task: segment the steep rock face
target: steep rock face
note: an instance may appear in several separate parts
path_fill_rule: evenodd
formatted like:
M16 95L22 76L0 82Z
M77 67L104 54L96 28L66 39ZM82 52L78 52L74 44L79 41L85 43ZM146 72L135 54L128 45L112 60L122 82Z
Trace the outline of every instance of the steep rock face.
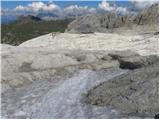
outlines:
M74 32L87 33L91 33L96 31L97 32L102 32L111 31L112 28L117 28L123 26L126 22L127 16L123 17L118 16L113 13L111 13L104 15L98 14L90 15L83 17L79 18L71 23L70 25L69 23L67 30L65 31Z
M159 9L158 4L154 4L156 5L153 5L149 8L145 10L144 10L138 14L134 20L134 23L138 25L154 24L158 24L159 22L159 11L158 13Z
M112 32L113 30L113 29L122 27L131 28L138 25L149 25L158 24L159 13L158 12L158 4L154 4L156 5L153 5L149 8L145 10L142 11L136 15L129 15L119 16L114 13L108 13L101 15L103 14L95 14L82 17L81 17L69 24L67 29L65 30L68 32L76 32L83 33L100 32Z

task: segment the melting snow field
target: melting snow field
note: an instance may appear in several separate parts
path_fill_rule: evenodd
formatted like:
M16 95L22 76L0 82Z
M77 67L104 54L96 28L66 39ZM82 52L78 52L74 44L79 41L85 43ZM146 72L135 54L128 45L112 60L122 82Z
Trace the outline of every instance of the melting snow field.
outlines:
M109 76L106 78L109 79L113 77L124 73L124 71L108 71L100 73L96 74L98 73L88 70L83 70L78 73L71 78L63 82L61 85L54 89L51 89L45 96L42 101L42 105L41 108L32 115L35 118L98 118L109 118L112 114L112 116L117 113L113 110L106 108L96 107L92 106L84 105L84 103L81 103L82 98L82 94L86 93L87 91L97 84L101 82L106 80L105 77L105 75ZM104 74L101 73L106 73Z
M87 105L84 101L84 94L86 94L88 90L102 82L122 74L126 74L128 72L125 70L121 70L116 68L116 69L101 70L97 71L87 70L82 70L73 74L74 75L57 76L45 81L40 81L33 83L33 84L21 87L14 90L9 91L2 95L2 117L5 118L116 118L121 115L120 114L121 112L117 110L112 109L109 107L100 107L89 105Z

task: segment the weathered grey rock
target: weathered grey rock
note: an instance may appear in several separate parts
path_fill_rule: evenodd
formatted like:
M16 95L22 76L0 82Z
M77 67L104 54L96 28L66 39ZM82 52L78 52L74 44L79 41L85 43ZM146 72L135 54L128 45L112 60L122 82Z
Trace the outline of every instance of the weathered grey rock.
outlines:
M111 32L116 31L113 29L124 27L127 29L131 29L135 27L140 26L140 27L144 25L153 25L157 28L155 30L159 31L158 30L158 21L159 17L158 8L158 4L154 4L156 5L153 5L149 8L145 10L144 10L139 13L135 15L136 14L127 14L123 16L116 15L115 13L97 14L89 15L82 17L79 18L75 20L69 24L67 29L65 30L68 32L88 33L97 32ZM143 30L147 29L150 29L150 27L147 27Z
M119 17L113 13L109 13L111 14L100 15L102 14L97 14L89 15L82 17L81 17L69 24L67 29L65 30L68 32L75 32L75 31L80 33L84 33L88 34L86 33L101 32L112 32L113 27L114 28L117 28L123 25L125 23L120 20L123 18ZM123 19L125 19L124 17Z
M157 24L158 26L159 20L158 22L159 16L159 11L158 13L159 5L157 4L155 4L153 5L147 9L142 11L135 17L134 22L135 24L140 25L153 24Z
M62 74L65 72L69 72L67 73L73 72L79 69L92 69L96 70L104 68L110 68L114 66L119 66L119 65L118 61L114 60L112 60L110 56L106 57L107 55L105 52L101 51L93 52L89 51L75 50L58 50L60 51L44 50L40 49L40 51L33 48L32 47L33 51L28 51L30 50L26 48L17 47L13 47L3 46L2 61L2 82L1 80L2 86L2 92L4 92L10 89L30 83L31 83L37 80L43 80L47 79L56 74ZM20 51L19 52L18 55L16 50Z
M139 54L133 51L129 50L124 50L122 51L114 51L109 53L108 55L112 57L114 59L118 59L118 60L122 58L127 58L137 56L141 56Z
M131 63L135 62L129 59L130 58L134 57L135 61L139 60L140 56L136 53L130 51L116 52L108 52L114 50L123 50L130 49L137 52L142 55L158 54L158 35L130 35L123 35L99 33L91 34L74 34L62 33L57 35L53 38L50 34L28 41L22 45L14 47L6 45L2 45L2 77L1 81L2 87L2 117L5 118L125 118L135 118L140 117L136 114L123 114L125 111L114 109L112 110L109 106L100 107L81 104L83 101L83 95L90 89L95 86L116 76L119 76L123 74L127 74L129 70L119 68L119 60L128 61ZM143 95L143 92L137 95L137 99L143 98L152 92L152 90ZM153 60L157 61L153 56L152 60L149 56L149 62L145 65L152 64ZM153 86L147 83L144 88L147 92L148 88ZM123 82L121 84L123 90L127 90L123 87L127 84ZM154 87L155 93L158 88L156 83ZM132 77L139 77L139 72ZM113 54L118 57L113 60ZM146 78L148 83L150 76ZM150 74L155 75L149 72L146 76ZM140 74L139 82L142 77ZM146 104L150 104L150 102L145 102ZM114 88L109 90L115 91ZM146 117L146 115L141 117L141 118ZM107 54L110 53L110 56Z
M155 114L154 118L157 119L159 119L159 114Z
M159 77L159 72L158 61L154 63L156 64L151 65L138 69L136 69L124 75L119 76L106 82L100 84L89 91L87 97L88 103L95 105L106 106L110 105L114 107L119 109L124 110L129 113L138 114L142 115L143 116L149 116L153 118L154 118L155 113L158 113L159 109L158 91Z
M141 68L139 67L155 64L153 63L158 62L158 56L151 55L151 56L146 57L142 57L138 56L126 58L119 59L120 64L120 68L132 69Z
M146 56L141 56L138 54L129 50L125 51L118 51L111 53L109 53L109 57L110 56L114 59L119 61L120 65L120 68L125 69L134 69L149 65L151 65L158 62L159 61L158 56L154 55Z

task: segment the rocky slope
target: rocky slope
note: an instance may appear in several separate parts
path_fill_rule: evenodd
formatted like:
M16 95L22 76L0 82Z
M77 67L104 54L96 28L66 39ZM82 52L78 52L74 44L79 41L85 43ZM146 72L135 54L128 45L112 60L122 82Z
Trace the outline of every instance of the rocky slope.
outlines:
M135 15L128 14L123 16L116 15L115 13L99 14L90 15L78 18L78 19L69 24L67 30L66 28L66 32L73 32L84 33L103 32L111 32L115 31L119 28L125 27L123 28L128 29L137 29L135 30L141 29L143 30L139 30L141 32L145 30L151 30L158 31L158 20L159 18L158 7L159 9L158 4L154 4L156 5L153 5L149 8L140 12Z
M2 117L5 118L148 118L146 117L153 118L153 112L157 112L157 108L158 92L157 87L158 65L158 34L153 32L146 34L135 34L132 32L126 30L126 34L119 34L115 33L111 34L107 33L82 34L62 33L51 33L25 42L18 46L13 46L2 44L2 82ZM136 93L128 92L133 94L132 99L137 99L137 105L142 104L141 98L145 98L143 105L147 107L147 108L138 109L137 113L134 112L135 108L129 109L131 113L125 112L127 107L129 100L125 103L120 104L124 109L120 109L117 106L116 101L122 97L117 97L113 100L115 104L113 105L110 103L102 102L102 106L96 106L86 103L86 95L88 94L92 96L89 91L94 94L96 85L99 92L105 88L100 89L101 83L105 87L107 83L115 79L121 80L113 85L110 90L113 90L114 85L119 86L119 88L123 88L120 81L124 81L127 90L133 87L137 89ZM122 95L127 93L124 89L120 89ZM128 77L134 77L132 82L128 81ZM104 92L102 99L106 99L106 93ZM148 72L153 72L151 76L147 77ZM142 114L145 109L147 114ZM130 106L134 106L134 102L128 106ZM140 97L143 92L145 96ZM149 104L154 102L156 104L149 105ZM118 91L115 95L120 95ZM157 96L150 97L154 94ZM149 91L149 94L144 91ZM123 79L118 79L122 77ZM118 88L114 90L119 90ZM151 110L151 112L147 111Z
M120 62L120 67L124 69L132 69L126 74L124 74L109 80L96 86L92 89L91 89L87 95L87 100L90 104L95 105L101 105L99 106L109 105L114 106L114 107L119 109L124 110L129 113L135 114L139 114L143 116L154 116L156 112L157 114L159 110L158 103L159 105L158 94L158 84L159 78L158 61L159 61L158 57L154 56L148 56L148 58L143 57L139 59L140 56L138 56L134 53L131 53L128 55L122 52L118 53L110 54L114 59L118 59ZM144 65L143 67L141 66Z

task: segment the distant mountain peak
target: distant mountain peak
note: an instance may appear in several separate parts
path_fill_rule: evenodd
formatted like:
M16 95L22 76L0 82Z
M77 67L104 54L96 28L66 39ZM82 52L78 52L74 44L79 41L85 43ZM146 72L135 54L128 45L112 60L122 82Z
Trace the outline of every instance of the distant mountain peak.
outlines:
M42 21L42 19L36 16L31 15L27 15L27 16L22 15L20 16L19 17L17 21L23 23L33 22L37 22Z
M155 4L150 7L135 14L129 13L131 14L119 15L118 15L114 12L110 12L100 13L84 16L78 18L68 25L66 32L74 32L83 33L100 32L111 32L115 30L113 29L116 29L124 27L127 29L129 29L135 26L140 26L138 27L145 26L149 26L148 29L151 29L150 25L151 26L155 26L154 29L157 30L159 14L158 10L159 8L158 4Z

